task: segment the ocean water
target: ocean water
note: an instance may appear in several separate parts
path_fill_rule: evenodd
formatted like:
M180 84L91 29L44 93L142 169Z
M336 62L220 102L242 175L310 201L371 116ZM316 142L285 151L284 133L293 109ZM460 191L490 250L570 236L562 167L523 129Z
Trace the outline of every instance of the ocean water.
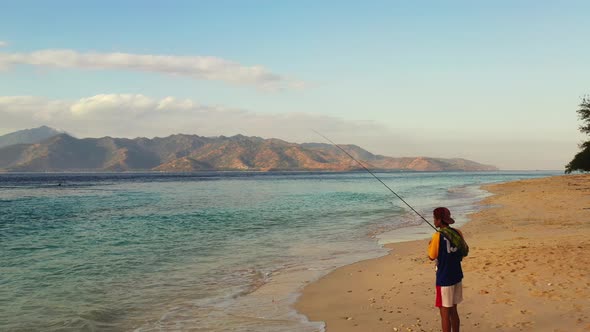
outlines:
M322 322L310 322L291 308L303 286L339 266L386 254L383 243L430 236L432 229L367 173L248 173L210 172L189 174L0 174L0 331L322 331ZM452 172L430 173L389 172L376 174L430 221L432 208L448 205L459 224L466 221L465 215L478 209L475 203L487 194L477 187L482 184L561 174L557 172Z

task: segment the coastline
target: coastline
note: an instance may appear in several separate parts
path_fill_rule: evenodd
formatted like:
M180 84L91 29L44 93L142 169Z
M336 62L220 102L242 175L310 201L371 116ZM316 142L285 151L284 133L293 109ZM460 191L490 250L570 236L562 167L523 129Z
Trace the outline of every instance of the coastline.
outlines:
M516 181L481 186L492 194L479 203L485 207L469 216L469 222L461 226L471 248L470 255L464 261L464 302L459 305L462 327L483 330L500 329L504 331L538 330L557 331L590 330L590 314L584 311L590 304L590 257L586 254L590 248L590 224L586 221L590 207L590 175L568 175ZM434 265L426 257L427 239L384 245L392 251L385 256L356 263L339 268L305 287L294 308L311 321L325 321L327 331L434 331L440 330L440 317L434 305Z

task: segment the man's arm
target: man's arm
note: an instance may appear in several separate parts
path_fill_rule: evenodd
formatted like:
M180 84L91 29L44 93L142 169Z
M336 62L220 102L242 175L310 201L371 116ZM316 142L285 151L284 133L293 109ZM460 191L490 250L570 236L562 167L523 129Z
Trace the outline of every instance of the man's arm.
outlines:
M432 260L437 259L438 255L439 246L440 238L440 234L441 233L438 232L434 233L431 240L429 244L428 253L429 259Z

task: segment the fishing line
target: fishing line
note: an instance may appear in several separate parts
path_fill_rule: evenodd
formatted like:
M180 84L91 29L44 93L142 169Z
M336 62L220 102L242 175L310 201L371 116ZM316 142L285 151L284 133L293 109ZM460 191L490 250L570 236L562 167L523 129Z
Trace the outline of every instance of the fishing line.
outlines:
M338 148L356 162L365 170L370 174L382 184L391 192L404 203L424 221L436 231L438 231L435 226L434 226L429 222L417 211L408 203L385 183L371 171L349 153L337 144L335 143L327 137L315 130L313 130L314 132L322 137Z

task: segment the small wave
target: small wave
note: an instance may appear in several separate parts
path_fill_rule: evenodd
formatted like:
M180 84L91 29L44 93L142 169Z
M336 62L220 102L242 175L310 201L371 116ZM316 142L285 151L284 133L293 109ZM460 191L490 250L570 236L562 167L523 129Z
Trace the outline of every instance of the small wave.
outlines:
M249 281L244 290L240 291L230 297L235 298L247 295L255 291L261 287L268 282L273 272L264 272L260 270L254 269L250 269L245 271L247 276L249 277Z
M368 228L366 235L371 238L377 238L381 234L399 229L415 226L417 226L423 223L423 221L417 217L413 211L406 210L402 213L389 215L389 216L378 219L371 225Z
M104 308L99 309L92 309L86 312L79 314L79 316L63 320L49 322L43 329L47 331L124 331L121 328L120 322L126 320L126 314L118 309Z

